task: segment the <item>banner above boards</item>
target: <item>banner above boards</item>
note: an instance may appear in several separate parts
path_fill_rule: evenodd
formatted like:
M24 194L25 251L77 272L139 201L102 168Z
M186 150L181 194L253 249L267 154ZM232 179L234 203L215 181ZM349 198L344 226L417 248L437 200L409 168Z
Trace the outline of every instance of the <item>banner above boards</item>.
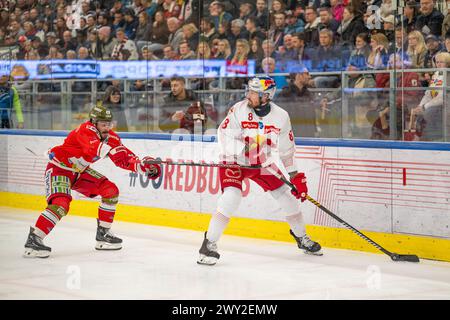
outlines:
M38 61L4 60L0 62L0 75L8 74L17 80L24 79L39 80L79 78L100 79L135 79L166 78L174 76L191 77L205 77L203 78L255 76L255 60L248 60L246 65L233 65L225 60L211 60L141 61L107 61L85 60L42 60Z

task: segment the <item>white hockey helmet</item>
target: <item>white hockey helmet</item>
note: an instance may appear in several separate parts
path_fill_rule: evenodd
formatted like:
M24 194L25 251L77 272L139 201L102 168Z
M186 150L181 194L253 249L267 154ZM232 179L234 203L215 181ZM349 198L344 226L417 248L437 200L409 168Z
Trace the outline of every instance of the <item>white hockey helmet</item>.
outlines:
M272 77L264 76L259 76L261 77L256 77L249 80L247 90L252 91L258 92L261 98L265 95L263 94L268 94L268 100L272 100L275 95L276 91L276 84Z

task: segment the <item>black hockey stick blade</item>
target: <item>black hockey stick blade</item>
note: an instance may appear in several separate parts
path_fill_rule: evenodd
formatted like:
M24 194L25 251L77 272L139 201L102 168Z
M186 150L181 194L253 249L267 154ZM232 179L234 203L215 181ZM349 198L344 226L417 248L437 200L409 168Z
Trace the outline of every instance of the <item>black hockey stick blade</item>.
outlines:
M417 263L421 261L417 255L408 255L396 254L394 253L390 256L393 261L401 261L412 262Z

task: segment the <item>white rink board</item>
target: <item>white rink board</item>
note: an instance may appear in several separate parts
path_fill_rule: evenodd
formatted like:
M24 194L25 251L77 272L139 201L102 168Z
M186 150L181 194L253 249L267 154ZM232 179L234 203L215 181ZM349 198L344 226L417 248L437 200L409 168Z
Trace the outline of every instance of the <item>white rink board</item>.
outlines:
M395 149L378 149L341 147L297 146L296 159L298 169L306 173L310 195L354 226L366 230L391 233L403 233L450 238L450 201L448 196L450 189L450 152ZM104 159L92 166L118 185L121 192L120 202L126 204L205 213L211 214L215 209L219 191L218 168L182 167L164 168L162 179L152 182L115 167L109 159ZM4 191L44 195L43 177L47 161L44 155L49 148L62 142L63 137L38 136L0 135L0 145L7 145L7 152L0 155L0 190ZM217 161L217 143L136 139L123 139L123 143L140 157L147 155L163 158ZM235 216L271 220L285 220L274 200L257 185L251 182L245 188L245 196ZM311 204L306 202L302 207L308 224L340 227L334 221ZM86 199L74 192L74 199Z

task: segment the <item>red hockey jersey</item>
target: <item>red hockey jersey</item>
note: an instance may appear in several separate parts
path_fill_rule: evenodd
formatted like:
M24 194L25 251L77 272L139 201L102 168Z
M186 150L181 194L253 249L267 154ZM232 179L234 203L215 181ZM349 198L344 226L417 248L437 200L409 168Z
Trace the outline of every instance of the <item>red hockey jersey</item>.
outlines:
M110 129L108 138L102 141L100 133L95 126L90 121L86 121L77 128L69 133L63 144L55 147L49 150L49 156L50 162L64 169L76 172L82 172L93 163L102 158L109 156L117 166L128 170L135 171L135 164L139 161L137 156L127 148L122 145L120 137ZM127 161L117 162L111 155L115 153L119 148L121 152L126 152L126 157Z

